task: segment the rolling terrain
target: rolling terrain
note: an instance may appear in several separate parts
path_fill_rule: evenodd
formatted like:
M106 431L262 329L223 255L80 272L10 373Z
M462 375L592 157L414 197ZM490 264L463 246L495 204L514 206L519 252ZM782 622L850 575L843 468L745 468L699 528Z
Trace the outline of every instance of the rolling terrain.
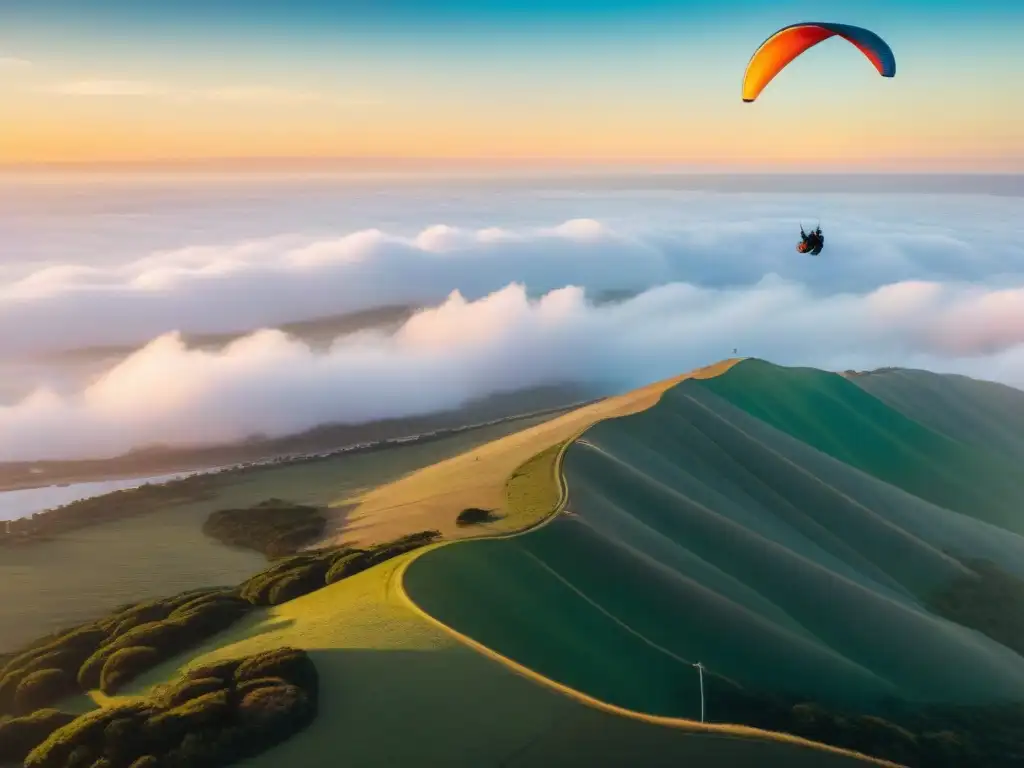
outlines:
M1018 458L1024 456L1024 392L1005 385L957 375L943 375L920 370L896 369L855 376L850 381L895 409L935 431L965 443Z
M342 758L354 765L501 766L563 765L567 766L684 765L789 765L798 768L843 768L884 763L787 735L728 725L705 725L688 720L656 718L624 710L558 686L529 669L518 667L424 613L405 592L405 569L417 559L412 552L280 606L259 611L198 648L151 670L114 698L95 692L67 704L77 711L129 701L176 675L179 669L282 645L304 648L315 662L321 679L320 715L309 729L247 764L333 766ZM528 528L545 520L560 504L559 461L569 440L600 419L640 411L652 405L680 377L583 408L496 440L416 472L366 494L353 513L339 518L335 540L375 541L395 530L434 525L452 530L454 516L463 504L496 504L497 520L457 535L469 536ZM733 360L690 375L711 377L727 369Z
M428 527L442 531L446 539L252 616L196 649L155 668L113 699L97 693L74 703L79 709L129 700L174 676L183 667L286 645L309 651L321 676L321 713L311 727L250 764L334 765L342 757L357 765L519 766L540 765L780 765L830 768L885 763L820 743L851 745L839 732L813 728L818 705L843 715L832 724L869 735L851 748L909 765L970 764L899 759L900 748L958 743L961 735L884 725L890 706L997 707L1023 698L1024 658L1014 649L939 612L935 597L952 586L981 581L978 559L1024 579L1024 541L1014 503L1023 497L1013 450L1024 435L1016 390L995 392L987 382L902 370L850 376L774 366L759 360L728 361L590 405L465 451L355 497L336 510L323 544L370 543ZM783 701L770 727L742 717L735 693ZM459 527L455 517L468 506L490 511L487 522Z
M1009 455L1024 408L1013 389L996 405L988 383L922 374L888 389L889 401L913 400L917 418L896 409L846 377L808 369L788 369L749 359L714 377L679 381L649 410L596 423L566 450L563 466L569 497L565 512L526 534L437 548L412 561L404 583L411 598L426 612L498 653L568 687L628 709L679 718L700 717L697 660L712 674L752 689L821 703L838 711L876 713L892 700L921 704L985 705L1024 699L1024 657L990 637L938 615L929 605L938 591L976 576L967 563L981 558L1024 578L1024 515L1019 512L1024 483ZM928 400L909 391L922 376L931 385L938 414L929 417ZM1012 409L999 421L975 416L993 409ZM960 398L958 412L942 405L944 398ZM994 448L989 433L1002 435L1002 450Z

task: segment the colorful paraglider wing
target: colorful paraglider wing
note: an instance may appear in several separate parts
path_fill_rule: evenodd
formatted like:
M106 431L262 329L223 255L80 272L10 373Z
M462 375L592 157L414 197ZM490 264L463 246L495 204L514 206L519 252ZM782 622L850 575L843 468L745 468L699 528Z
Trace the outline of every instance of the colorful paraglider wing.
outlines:
M742 85L742 97L744 102L753 102L770 81L795 58L813 46L833 36L841 36L858 48L872 63L883 77L895 76L895 57L889 46L876 34L866 29L849 25L833 23L812 23L808 22L787 26L770 36L755 52L747 66Z

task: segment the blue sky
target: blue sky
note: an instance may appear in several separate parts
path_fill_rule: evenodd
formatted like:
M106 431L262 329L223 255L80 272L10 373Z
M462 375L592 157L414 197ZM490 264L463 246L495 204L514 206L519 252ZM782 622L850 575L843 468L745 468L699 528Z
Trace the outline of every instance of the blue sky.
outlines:
M1006 95L1024 82L1024 57L1017 37L1024 21L1024 3L999 0L965 2L907 0L834 2L729 0L713 3L637 0L632 3L522 0L362 2L184 0L168 3L4 0L0 58L32 63L0 83L0 93L23 119L0 161L52 159L194 157L222 155L234 144L242 155L464 155L470 156L709 157L726 163L730 141L742 143L739 162L768 163L776 146L783 166L802 144L822 163L857 164L877 149L886 157L948 158L951 171L974 160L992 171L1002 158L1024 163L1024 107ZM798 20L838 21L869 27L883 36L897 53L897 80L881 83L860 55L840 41L829 41L792 64L753 109L738 103L739 82L750 53L775 29ZM166 97L213 93L247 94L244 107L233 97L230 113L207 98L184 109ZM812 93L824 105L812 124L794 118ZM113 98L100 85L127 84L135 99ZM280 104L287 90L303 105L285 115Z

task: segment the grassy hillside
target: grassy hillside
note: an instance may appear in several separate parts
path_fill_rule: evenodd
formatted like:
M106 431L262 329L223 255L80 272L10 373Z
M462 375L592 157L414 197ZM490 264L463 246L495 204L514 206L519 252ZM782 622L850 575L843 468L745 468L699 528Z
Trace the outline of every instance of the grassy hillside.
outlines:
M563 683L629 708L691 718L697 712L696 675L690 663L699 660L719 674L759 688L787 691L839 706L868 710L888 695L920 700L987 701L1016 694L1024 683L1024 659L987 638L929 613L922 605L926 594L965 575L965 567L942 552L946 547L1013 565L1024 559L1024 540L910 497L791 439L706 391L705 381L680 383L649 411L596 425L566 453L565 466L572 513L526 536L444 548L422 555L408 570L407 589L425 610L498 651Z
M715 765L756 766L771 764L813 768L843 768L867 764L866 760L781 736L733 728L705 729L694 723L660 723L625 715L552 689L468 646L416 611L399 588L401 573L411 556L402 556L353 577L245 620L193 655L176 659L144 676L118 697L96 697L105 704L128 701L154 684L173 678L179 667L239 656L290 644L308 651L320 675L320 715L308 729L269 753L246 762L251 766L336 766L341 759L358 766L519 766L554 765L576 766L675 765L711 766Z
M991 450L969 408L945 425L884 402L843 377L752 362L725 363L574 411L443 460L370 491L338 499L324 541L370 543L428 527L451 537L497 536L444 544L399 557L283 605L255 611L207 644L148 672L114 698L94 694L92 705L128 701L187 666L287 646L308 650L321 677L320 717L306 730L248 765L519 766L545 765L852 766L871 760L790 737L727 724L744 721L742 705L773 728L890 755L914 754L916 765L967 765L962 758L961 705L998 707L1024 690L1024 658L991 636L1017 647L1015 636L976 632L937 614L937 594L970 620L992 620L973 585L989 578L1007 593L1023 592L1024 553L1024 537L1010 532L1023 488L1003 450ZM975 709L967 720L1005 719L997 734L1010 754L1020 725L1002 709ZM305 503L323 503L323 492L306 478L303 495L261 492ZM467 507L487 511L480 523L459 527L457 517ZM865 714L900 710L907 731ZM706 725L695 722L702 710L697 660L704 665ZM933 718L936 703L953 713Z
M759 419L836 458L926 500L1019 533L1024 533L1024 514L1019 503L1024 497L1024 474L1009 456L988 446L967 444L934 430L893 408L845 377L808 368L784 368L753 358L735 366L725 375L705 381L700 385ZM1015 416L1021 419L1021 408L1018 404ZM918 409L930 408L922 401Z
M954 439L988 450L1019 458L1024 457L1024 392L1008 386L957 375L943 375L920 370L895 369L853 376L850 380L862 389L907 416L934 430Z
M266 468L227 477L212 498L199 502L157 509L153 513L80 529L28 547L0 547L0 653L36 636L98 616L126 602L161 596L198 587L234 584L267 566L262 553L226 547L201 531L208 514L218 509L247 507L275 496L296 503L329 507L337 524L343 524L352 497L515 431L545 421L539 418L479 428L432 442L395 447L369 453L342 455L328 460Z
M536 522L550 511L550 507L534 503L507 505L506 482L523 464L547 449L574 438L596 422L644 410L654 404L670 386L683 380L718 376L738 361L730 358L680 376L585 406L441 462L374 490L359 498L356 509L339 517L323 543L327 546L344 542L376 542L390 540L410 531L429 529L439 530L447 537L456 538L519 530ZM499 511L494 522L482 528L456 526L456 518L461 511L470 507Z
M309 651L321 682L320 716L306 731L247 765L335 766L340 760L359 766L607 766L744 766L782 765L811 768L842 768L876 763L865 758L782 735L747 729L644 717L568 691L442 625L412 603L403 588L403 572L415 558L408 554L278 607L258 611L198 649L154 669L113 698L94 693L95 702L104 705L126 702L174 676L179 668L288 645ZM472 530L513 530L542 521L561 502L555 464L563 442L602 417L637 411L654 403L669 383L663 383L501 439L419 472L368 495L340 536L376 540L389 525L383 518L398 511L404 523L453 523L457 510L468 504L493 503L498 519ZM427 510L406 514L419 499Z

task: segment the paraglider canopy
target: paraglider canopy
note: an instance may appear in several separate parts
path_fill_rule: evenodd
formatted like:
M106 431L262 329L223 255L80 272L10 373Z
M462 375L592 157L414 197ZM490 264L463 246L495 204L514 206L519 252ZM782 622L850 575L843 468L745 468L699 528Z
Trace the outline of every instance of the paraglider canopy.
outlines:
M777 31L761 44L750 60L744 75L742 87L743 102L753 102L773 78L792 61L810 48L834 36L842 37L859 49L883 77L895 77L895 57L890 47L875 33L863 28L844 24L825 22L806 22L787 26Z

